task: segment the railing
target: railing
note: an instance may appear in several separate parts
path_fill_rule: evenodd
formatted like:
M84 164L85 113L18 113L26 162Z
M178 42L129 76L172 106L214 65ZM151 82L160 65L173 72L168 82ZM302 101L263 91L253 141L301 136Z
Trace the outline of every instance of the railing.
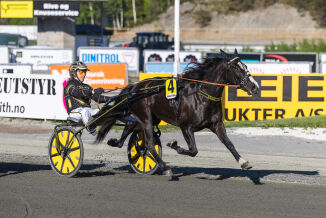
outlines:
M247 41L294 41L292 40L300 41L304 39L326 40L326 29L315 29L311 28L299 29L283 29L275 27L276 28L182 28L181 26L180 33L181 40L219 40L228 41L232 40ZM116 40L130 40L134 37L136 32L144 32L159 31L169 35L172 38L174 34L174 29L172 28L167 29L157 28L144 28L138 27L136 28L126 28L118 30L116 29L111 39Z

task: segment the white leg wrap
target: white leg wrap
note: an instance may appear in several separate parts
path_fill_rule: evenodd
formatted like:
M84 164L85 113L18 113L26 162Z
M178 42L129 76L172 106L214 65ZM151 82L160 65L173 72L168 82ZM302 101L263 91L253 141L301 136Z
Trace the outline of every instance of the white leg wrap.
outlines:
M238 162L240 165L241 167L244 163L248 162L242 158L240 158Z

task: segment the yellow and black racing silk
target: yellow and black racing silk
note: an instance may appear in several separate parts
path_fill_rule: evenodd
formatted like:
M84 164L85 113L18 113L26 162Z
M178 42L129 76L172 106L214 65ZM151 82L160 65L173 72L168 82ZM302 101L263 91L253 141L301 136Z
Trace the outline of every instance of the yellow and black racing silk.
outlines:
M66 103L68 115L73 110L80 107L91 107L91 99L92 99L97 102L100 103L106 102L109 98L101 95L93 94L92 95L93 91L92 87L87 84L82 83L75 79L69 80L64 90L65 103Z

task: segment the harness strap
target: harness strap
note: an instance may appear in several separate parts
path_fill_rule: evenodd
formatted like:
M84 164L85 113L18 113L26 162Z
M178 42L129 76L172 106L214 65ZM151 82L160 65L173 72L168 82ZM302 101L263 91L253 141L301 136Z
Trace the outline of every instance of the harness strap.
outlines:
M208 99L214 101L218 101L216 102L221 101L222 97L217 97L219 98L209 95L208 93L204 92L201 90L199 90L199 94Z

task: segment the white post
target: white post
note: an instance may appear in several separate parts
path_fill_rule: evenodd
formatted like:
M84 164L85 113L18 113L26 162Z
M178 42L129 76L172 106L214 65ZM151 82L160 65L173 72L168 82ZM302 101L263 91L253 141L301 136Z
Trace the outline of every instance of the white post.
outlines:
M174 69L173 76L175 77L178 75L179 71L179 64L180 66L179 59L180 41L180 30L179 25L180 25L179 21L180 11L180 0L175 0L175 12L174 29Z

